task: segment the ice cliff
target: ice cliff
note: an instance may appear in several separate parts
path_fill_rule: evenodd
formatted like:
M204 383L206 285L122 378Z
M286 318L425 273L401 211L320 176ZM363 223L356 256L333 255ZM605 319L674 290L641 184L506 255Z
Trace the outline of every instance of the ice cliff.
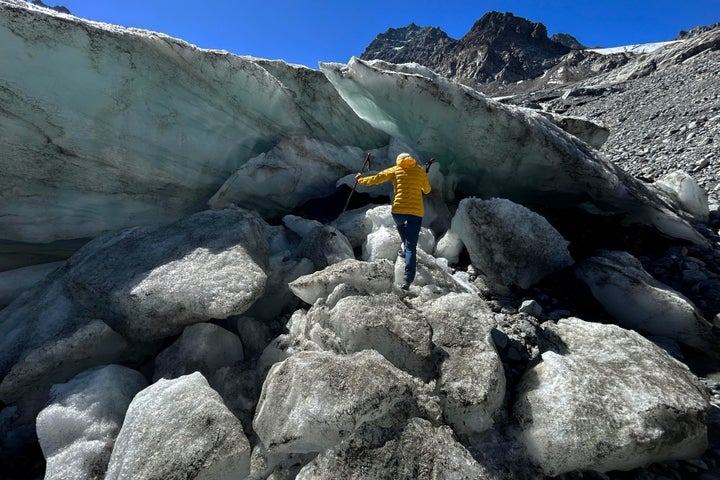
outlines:
M422 159L437 157L448 187L444 193L449 200L455 194L505 198L555 207L571 205L607 213L625 212L631 220L648 223L673 236L702 241L673 210L641 184L613 166L585 144L529 111L501 105L470 89L438 77L422 67L405 65L401 68L354 59L347 65L323 64L322 72L294 65L199 49L182 41L157 33L95 23L16 2L0 2L0 54L5 61L0 80L1 167L0 238L4 246L0 266L3 270L67 256L67 242L130 226L172 221L204 208L212 196L215 206L235 202L277 215L288 212L304 201L334 193L333 181L358 169L364 150L373 150L380 166L399 149L410 149Z
M14 475L23 453L39 445L45 458L46 478L361 478L364 471L373 478L537 478L582 470L634 469L661 460L698 458L707 448L708 395L690 370L632 328L666 336L685 347L718 347L711 325L689 301L682 307L689 315L657 318L681 298L665 285L668 295L649 295L648 289L659 286L635 263L582 255L596 240L574 249L557 220L574 214L635 234L627 225L641 223L643 235L703 247L709 242L687 222L693 217L671 193L646 187L541 115L504 105L420 67L351 60L348 64L322 64L319 70L199 48L161 34L89 22L13 0L0 1L0 300L0 467ZM358 191L363 206L338 214L366 152L373 154L373 169L384 168L403 150L423 161L435 156L415 282L408 293L396 287L403 270L389 209L386 189ZM572 276L573 268L612 315L622 296L632 294L642 318L615 318L616 326L582 320L561 309L548 316L533 301L518 310L491 304L491 298ZM335 212L333 220L302 217L310 211ZM626 289L639 278L647 288Z

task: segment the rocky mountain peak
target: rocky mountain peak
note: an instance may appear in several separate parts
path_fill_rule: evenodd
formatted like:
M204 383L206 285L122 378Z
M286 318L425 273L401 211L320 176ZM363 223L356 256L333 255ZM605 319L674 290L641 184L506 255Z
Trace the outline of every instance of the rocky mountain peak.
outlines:
M548 38L546 27L542 23L533 22L510 13L491 11L480 18L460 40L453 40L443 31L434 27L419 27L413 24L401 29L391 29L377 37L362 55L362 59L378 59L396 63L418 63L434 70L440 74L474 86L492 81L511 82L537 77L558 62L561 57L569 52L572 48Z
M491 43L499 42L504 43L515 42L519 42L523 43L531 39L548 41L547 28L542 23L536 22L532 22L526 19L516 16L509 12L504 13L492 11L487 13L477 21L463 39L464 40L471 38L476 39L480 39L484 42Z
M715 24L704 26L699 26L692 29L688 31L681 30L676 40L683 40L693 38L704 33L720 28L720 22L713 23Z
M476 22L468 33L462 37L452 52L452 58L444 57L440 72L467 84L480 84L495 81L502 83L510 83L537 77L557 63L562 56L569 52L569 48L548 38L546 27L541 23L527 20L509 13L489 12Z
M70 10L66 7L61 5L55 6L51 6L47 5L41 0L33 0L31 3L34 5L42 7L51 9L61 13L70 14L71 14Z
M362 55L361 59L380 59L395 63L417 63L419 59L441 59L450 46L456 42L443 31L436 27L421 27L412 23L406 27L392 28L377 36Z
M569 48L575 50L583 50L587 48L587 47L580 43L576 38L571 35L564 33L555 33L549 39L555 42L564 45Z

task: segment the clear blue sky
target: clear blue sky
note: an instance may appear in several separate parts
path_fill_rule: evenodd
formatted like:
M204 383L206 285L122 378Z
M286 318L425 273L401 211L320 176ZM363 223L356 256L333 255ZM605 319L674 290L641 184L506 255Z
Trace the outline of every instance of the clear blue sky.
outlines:
M43 0L48 5L65 5L76 16L92 20L157 31L182 39L200 47L226 50L236 54L283 60L316 68L319 61L347 62L351 56L359 56L376 35L390 28L403 27L413 22L421 26L437 26L453 38L461 38L483 14L489 11L511 12L518 16L545 24L549 33L569 33L585 45L606 47L671 40L681 31L720 21L720 0L551 0L411 0L311 0L301 1L279 0L218 0L209 2L178 0Z

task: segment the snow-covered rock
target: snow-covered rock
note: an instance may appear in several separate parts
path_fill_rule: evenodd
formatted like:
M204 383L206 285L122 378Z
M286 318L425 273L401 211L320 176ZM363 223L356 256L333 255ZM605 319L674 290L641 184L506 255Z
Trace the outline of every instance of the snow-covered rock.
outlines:
M558 271L575 263L567 248L569 244L543 217L520 205L505 199L464 199L460 203L452 223L452 231L458 235L468 250L472 263L491 279L505 286L517 285L522 288L528 288L547 275Z
M115 441L123 422L127 408L135 395L147 386L147 381L139 372L117 365L110 365L86 371L76 376L67 383L54 385L51 390L51 396L48 406L41 411L37 418L37 435L47 463L45 476L47 480L62 480L69 479L80 480L103 479Z
M223 367L231 366L243 360L243 346L239 337L233 333L213 324L202 323L187 327L177 341L156 356L153 381L163 378L170 379L179 377L196 371L202 373L206 378L210 378L213 373Z
M226 209L217 211L204 211L169 225L161 227L132 229L98 238L84 247L74 258L67 282L73 298L85 308L105 319L117 330L132 339L149 340L179 334L185 326L215 318L221 319L243 313L265 292L268 245L263 231L265 222L254 213L238 209Z
M685 344L710 353L716 352L720 343L712 333L712 324L705 320L692 302L684 296L653 278L643 267L641 262L627 252L615 251L598 251L594 256L578 264L575 270L577 277L588 285L595 297L616 320L620 326L649 334L669 337Z
M590 323L574 318L559 320L558 325L546 327L550 340L549 349L542 354L542 361L526 372L519 386L515 412L523 429L522 439L531 457L542 469L546 475L553 476L572 471L592 470L602 472L613 470L628 470L662 460L693 458L701 454L708 446L704 418L710 407L707 393L692 373L663 350L634 332L616 326Z
M227 408L218 393L211 389L203 376L197 372L174 380L161 380L137 394L128 408L125 419L113 449L105 480L162 478L170 480L193 478L199 479L244 478L250 473L250 446L240 422Z
M253 428L264 445L270 453L296 453L319 452L334 446L344 439L352 437L359 428L374 422L398 421L412 413L414 402L414 389L411 377L401 372L377 352L366 350L352 355L340 355L328 352L300 352L277 364L271 369L264 384L253 423Z
M325 298L339 285L344 283L350 285L359 293L383 293L391 290L394 276L392 263L387 260L382 260L374 262L366 262L350 259L330 266L320 271L299 278L289 284L291 291L306 303L313 304L319 298Z
M412 418L397 439L393 439L376 448L360 446L351 444L333 448L320 454L298 473L297 480L333 480L341 478L350 480L403 478L475 480L490 478L487 472L455 438L447 427L436 427L426 420L418 418Z

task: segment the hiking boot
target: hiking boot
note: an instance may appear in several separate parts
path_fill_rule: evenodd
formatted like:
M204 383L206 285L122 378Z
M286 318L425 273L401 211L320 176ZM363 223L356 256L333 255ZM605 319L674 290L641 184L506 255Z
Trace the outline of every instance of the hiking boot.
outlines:
M406 281L401 285L401 289L406 291L409 290L410 284L410 283Z

